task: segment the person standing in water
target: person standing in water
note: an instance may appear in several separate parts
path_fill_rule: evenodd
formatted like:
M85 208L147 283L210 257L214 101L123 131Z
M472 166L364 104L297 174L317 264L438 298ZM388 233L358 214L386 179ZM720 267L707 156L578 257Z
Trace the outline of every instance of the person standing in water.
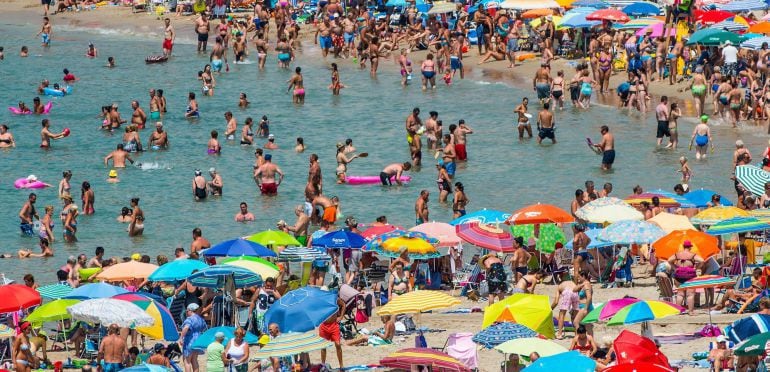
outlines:
M514 113L518 114L518 122L517 127L519 135L519 140L523 139L524 132L526 131L529 138L532 138L532 132L531 125L529 121L531 114L527 114L528 98L524 97L521 104L514 110Z
M537 141L540 145L544 139L549 138L551 139L553 144L556 144L555 133L555 121L553 115L549 110L550 106L549 102L543 102L543 108L538 114L537 126L538 132L538 136Z
M173 26L171 26L171 22L169 18L165 18L164 21L165 25L164 30L164 40L162 44L163 54L167 57L171 56L174 40L175 42L175 32Z
M195 22L195 31L197 35L197 49L198 53L206 51L207 44L209 36L210 26L208 18L206 12L201 12L199 18Z
M291 92L293 88L293 103L298 104L304 104L305 92L303 82L303 77L301 73L301 67L295 67L295 73L292 78L288 80L288 86L287 91Z
M277 194L278 187L282 182L284 175L279 167L272 163L272 154L264 154L264 163L255 171L254 176L262 195L267 195L269 196ZM278 177L276 181L276 173Z
M696 146L696 160L705 159L707 155L708 145L711 144L711 152L714 148L710 129L707 123L709 118L706 114L700 117L701 120L699 124L695 126L688 149L692 150L693 142Z
M332 91L333 95L336 96L340 94L340 90L344 87L340 81L340 77L338 69L338 65L335 63L330 64L332 68L331 77L331 83L329 87Z
M602 161L601 166L602 170L610 170L614 162L616 153L614 147L614 135L610 133L608 126L604 125L600 128L600 132L602 135L602 139L600 143L592 145L602 151Z

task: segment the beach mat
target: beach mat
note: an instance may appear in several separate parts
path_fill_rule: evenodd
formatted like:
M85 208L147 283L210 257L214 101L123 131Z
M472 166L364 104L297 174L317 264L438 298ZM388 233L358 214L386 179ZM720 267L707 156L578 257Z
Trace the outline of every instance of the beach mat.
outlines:
M683 334L661 335L657 335L653 337L655 341L661 344L681 344L698 339L703 337L696 333L692 334Z

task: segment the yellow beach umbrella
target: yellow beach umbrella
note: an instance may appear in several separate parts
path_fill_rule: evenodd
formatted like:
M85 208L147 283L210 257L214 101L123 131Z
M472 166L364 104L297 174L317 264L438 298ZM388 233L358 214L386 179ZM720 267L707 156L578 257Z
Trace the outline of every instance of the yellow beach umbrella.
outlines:
M662 212L647 221L654 223L663 229L666 233L670 233L676 230L695 230L695 228L687 217L683 215L671 214L672 213Z
M552 319L553 315L550 305L549 297L545 295L540 295L517 293L501 301L495 303L489 306L485 309L483 318L482 329L487 327L497 322L512 322L524 325L544 336L551 339L555 337L553 323Z
M563 16L560 16L555 15L551 17L553 22L556 29L561 29L561 25ZM541 22L541 18L535 18L537 19L533 19L530 23L531 28L536 28L540 26Z
M749 212L732 206L718 206L706 209L700 212L691 218L691 222L695 224L708 225L712 225L725 220L737 217L746 217L750 216Z
M377 315L391 315L411 313L419 313L425 311L446 308L460 304L460 300L445 293L437 291L423 290L406 293L392 299L384 306L377 311Z
M437 252L436 247L424 239L407 237L406 235L402 237L397 237L386 240L381 244L381 248L385 251L397 253L404 249L411 255L425 255Z
M95 276L95 279L107 281L111 282L128 280L133 279L145 279L150 276L153 272L159 268L159 266L132 260L132 261L120 263L109 267L105 269Z

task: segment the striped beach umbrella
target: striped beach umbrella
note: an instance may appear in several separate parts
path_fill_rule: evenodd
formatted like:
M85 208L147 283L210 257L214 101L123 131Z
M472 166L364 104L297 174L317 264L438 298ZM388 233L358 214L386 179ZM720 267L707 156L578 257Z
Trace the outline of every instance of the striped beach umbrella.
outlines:
M740 184L742 185L756 196L764 194L765 183L770 182L770 173L758 167L751 165L741 165L736 167L735 171L735 175ZM750 40L757 40L755 38Z
M621 309L629 305L640 301L639 299L631 297L625 297L623 298L610 300L596 307L590 312L586 316L581 322L583 324L588 324L600 321L606 321L616 314Z
M471 371L462 362L442 352L427 348L407 348L395 352L380 360L380 365L388 368L404 370L412 370L412 366L423 366L430 367L430 370L437 371L460 371L458 372Z
M665 22L657 18L636 18L638 19L633 19L628 22L623 24L619 23L613 24L612 28L614 29L623 30L638 29L646 27L652 25Z
M770 46L770 37L766 36L759 37L755 37L741 43L740 46L741 48L753 50L757 50L761 49L761 48L764 43L768 43Z
M574 7L586 7L598 9L604 9L609 7L609 4L601 0L578 0L572 3L573 8Z
M153 318L154 322L152 326L136 328L137 332L155 340L177 341L180 335L174 320L174 318L166 307L160 303L149 298L135 293L130 293L114 296L114 299L130 302L136 305Z
M727 20L714 24L708 28L723 30L733 32L741 32L746 30L750 27L745 24L729 20Z
M634 324L657 319L673 315L678 315L685 311L683 307L665 301L653 300L646 300L633 303L623 308L610 318L607 324L609 326Z
M40 294L43 298L50 299L59 299L64 297L70 294L73 290L73 288L67 285L61 284L51 284L49 285L41 286L36 289Z
M612 224L600 231L598 235L599 239L617 244L643 244L653 242L666 235L662 229L653 223L645 221L621 221Z
M732 341L736 343L742 342L748 338L757 334L770 332L770 315L760 314L752 314L752 315L735 321L731 324L725 327L725 335Z
M617 22L622 23L627 22L631 19L626 14L621 11L617 9L600 9L588 15L586 19L590 21L606 21Z
M545 337L551 339L555 336L552 310L550 307L550 300L548 296L522 293L514 293L514 294L485 308L482 324L482 330L497 322L509 322L521 324L526 326Z
M469 243L479 247L499 252L513 252L513 236L510 232L494 226L490 225L475 223L456 225L457 236Z
M736 0L738 1L733 1L723 4L715 4L714 8L719 10L723 10L731 12L741 12L757 10L763 10L768 8L768 4L764 1L760 0Z
M711 235L722 235L736 233L740 233L765 230L770 229L770 223L753 217L738 217L726 220L725 220L711 226L706 232Z
M384 306L377 311L377 315L391 315L413 313L419 313L425 311L446 308L460 304L460 300L445 293L439 291L423 290L405 293L392 299Z
M624 200L629 204L635 207L641 206L642 202L646 202L653 205L652 198L657 197L661 207L666 208L677 208L681 207L681 203L670 197L661 194L649 193L636 194L628 196Z
M706 225L713 225L726 220L738 217L748 217L751 215L746 211L735 207L725 206L719 206L706 209L700 212L691 218L691 222L695 224Z
M223 288L226 280L231 276L234 281L235 288L241 288L257 286L261 286L263 282L262 276L246 269L229 265L214 265L199 271L193 274L187 279L190 284L206 288Z
M333 343L318 336L318 331L310 331L303 333L284 333L273 339L255 353L251 354L250 357L257 360L274 357L278 358L283 357L288 357L303 353L307 353L319 350L324 350L334 345Z
M317 259L322 260L329 260L332 258L327 254L318 250L313 248L301 247L287 247L281 251L278 255L279 260L283 260L291 262L311 262Z
M472 339L475 343L479 344L488 349L495 347L507 341L522 338L533 338L538 337L537 332L521 324L506 322L500 322L486 328L474 335Z
M399 257L405 250L408 256L415 259L423 259L436 258L442 256L436 247L438 240L427 235L421 232L413 231L396 230L381 235L371 240L364 246L364 251L373 251L384 256L394 258Z
M679 285L678 290L696 289L703 288L713 288L718 287L731 286L735 284L735 280L733 279L718 275L702 275L689 280Z

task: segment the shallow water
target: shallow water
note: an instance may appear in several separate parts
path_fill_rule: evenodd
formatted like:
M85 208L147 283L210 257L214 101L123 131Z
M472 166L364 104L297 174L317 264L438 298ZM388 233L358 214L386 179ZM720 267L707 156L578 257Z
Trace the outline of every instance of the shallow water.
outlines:
M293 207L302 202L309 154L319 154L325 179L325 194L340 196L342 212L366 223L383 214L394 224L413 226L413 203L421 188L431 190L431 220L450 221L451 205L438 204L432 154L424 152L425 167L413 173L413 183L403 187L334 185L335 143L351 137L357 148L370 154L368 159L356 159L349 167L349 175L377 175L386 164L409 160L403 128L404 119L414 106L420 107L425 117L430 110L437 110L446 127L462 118L475 130L468 143L469 163L459 165L456 180L463 182L471 202L467 210L490 208L511 211L535 202L548 202L567 208L574 192L587 179L615 184L615 196L626 197L637 183L648 189L671 189L679 180L677 159L687 151L684 145L678 151L654 150L655 117L597 105L586 111L569 108L556 114L558 144L538 146L534 139L518 141L511 112L524 96L535 97L528 84L515 86L477 68L463 81L457 79L450 88L442 83L436 91L422 92L417 84L402 89L392 62L382 62L380 75L374 80L349 60L338 60L344 88L341 97L333 97L327 89L330 73L316 46L307 46L295 66L303 66L307 95L305 106L293 106L284 86L291 72L277 69L275 56L270 54L266 71L258 71L256 64L230 64L230 72L218 76L215 97L199 97L202 119L192 123L182 118L188 91L200 92L196 74L209 59L195 53L194 46L177 43L172 63L145 66L144 56L160 53L160 38L58 26L52 48L43 50L34 37L37 25L20 27L13 20L0 23L7 60L0 63L0 104L13 107L20 99L31 105L37 85L44 77L56 82L65 66L80 78L71 96L55 99L50 117L54 132L68 126L74 134L53 144L51 152L38 149L41 116L13 116L1 109L0 122L8 124L18 143L15 149L0 152L0 221L3 253L13 253L20 247L36 249L37 239L20 237L17 214L29 192L13 189L13 181L32 173L55 187L64 169L73 170L73 195L78 199L80 182L89 181L96 192L96 215L79 217L78 244L62 243L56 187L38 191L37 207L41 214L46 204L56 205L54 259L5 260L0 270L17 279L22 273L48 271L37 280L47 282L54 280L53 270L70 254L85 253L90 256L97 245L105 246L108 256L126 256L133 252L172 255L174 246L189 246L192 228L199 226L212 243L274 227L278 220L294 221ZM130 118L130 101L136 98L147 111L149 88L163 88L170 112L163 120L171 142L171 150L131 155L144 165L120 170L120 184L106 183L108 169L101 160L120 142L122 131L112 135L99 131L99 108L117 101L123 118ZM280 150L272 151L273 159L287 174L277 197L260 197L251 176L254 148L227 142L220 157L205 154L210 130L224 131L223 112L231 109L241 125L246 117L269 116ZM724 125L715 129L717 152L705 162L692 162L695 187L712 188L734 199L729 173L733 141L741 136L758 158L767 141L764 128L728 129ZM194 203L189 189L194 169L218 168L224 179L224 196ZM598 141L600 125L607 124L616 135L618 154L613 172L605 173L599 169L600 157L585 147L586 136ZM144 237L130 238L115 218L132 197L139 197L147 219ZM258 220L248 225L232 222L240 201L246 201ZM101 56L94 61L83 56L89 41L95 42ZM246 92L252 104L248 110L237 109L238 92ZM308 149L303 155L293 152L294 138L303 136ZM682 142L687 143L693 124L680 122ZM29 45L32 57L23 60L14 55L22 45ZM103 68L107 56L116 56L118 69ZM150 132L146 128L140 135L145 144ZM534 102L529 112L537 113Z

